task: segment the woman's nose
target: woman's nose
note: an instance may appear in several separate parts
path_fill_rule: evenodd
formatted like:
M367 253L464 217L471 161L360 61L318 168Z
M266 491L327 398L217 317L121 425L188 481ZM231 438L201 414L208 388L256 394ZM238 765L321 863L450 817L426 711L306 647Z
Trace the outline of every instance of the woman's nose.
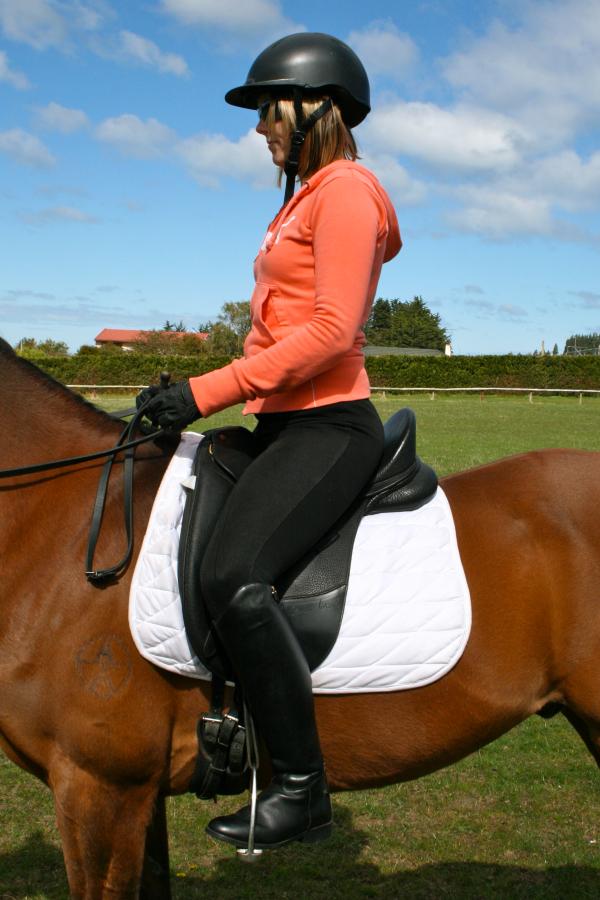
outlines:
M256 126L256 131L258 134L265 135L267 134L267 130L266 123L261 120L259 120Z

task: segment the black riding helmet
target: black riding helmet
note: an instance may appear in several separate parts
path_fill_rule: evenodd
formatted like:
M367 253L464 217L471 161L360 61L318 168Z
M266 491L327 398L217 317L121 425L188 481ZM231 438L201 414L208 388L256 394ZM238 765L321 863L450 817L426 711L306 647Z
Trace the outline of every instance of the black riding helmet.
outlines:
M230 105L256 110L260 97L266 94L293 98L296 115L296 130L292 136L290 153L284 169L287 176L284 204L288 201L293 193L301 148L307 133L317 120L331 108L331 101L327 100L307 118L303 118L302 97L318 94L330 97L339 107L344 122L349 129L360 123L370 111L370 92L367 74L359 58L349 46L333 36L321 33L302 32L279 39L261 52L250 68L245 84L226 92L225 99Z
M245 84L227 92L225 99L229 104L243 108L256 109L258 105L258 98L266 93L291 95L293 88L298 88L304 93L317 92L331 96L339 106L345 124L350 128L359 124L370 111L370 92L367 74L359 58L349 46L333 36L321 33L302 32L279 39L260 53L250 68Z

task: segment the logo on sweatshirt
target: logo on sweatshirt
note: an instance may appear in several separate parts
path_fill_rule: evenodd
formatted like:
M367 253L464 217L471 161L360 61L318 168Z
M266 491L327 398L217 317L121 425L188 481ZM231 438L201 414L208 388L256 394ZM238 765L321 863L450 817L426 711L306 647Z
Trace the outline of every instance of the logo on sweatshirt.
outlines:
M295 214L288 219L282 222L282 224L274 231L268 231L260 248L260 253L266 253L274 246L276 246L284 235L284 229L292 223L296 218Z

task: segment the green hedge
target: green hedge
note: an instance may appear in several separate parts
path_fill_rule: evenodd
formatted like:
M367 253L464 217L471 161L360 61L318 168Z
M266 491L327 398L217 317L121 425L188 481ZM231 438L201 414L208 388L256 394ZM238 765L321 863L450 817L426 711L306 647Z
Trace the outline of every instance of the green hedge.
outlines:
M58 380L66 384L125 385L140 385L158 382L161 371L169 371L173 381L201 374L229 363L229 357L181 356L157 356L124 352L119 354L113 353L83 354L70 357L57 357L32 360L38 366Z
M366 362L372 386L407 387L435 387L442 388L465 387L496 387L566 389L600 389L600 357L580 357L512 355L496 356L479 356L425 357L369 357Z
M373 386L404 387L494 387L600 389L600 357L542 356L516 355L490 356L425 357L397 356L368 357L366 363ZM61 382L71 384L145 384L157 382L161 372L167 368L174 380L197 375L225 365L230 359L221 357L189 356L153 356L132 353L114 354L99 353L69 357L51 357L35 360L36 364Z

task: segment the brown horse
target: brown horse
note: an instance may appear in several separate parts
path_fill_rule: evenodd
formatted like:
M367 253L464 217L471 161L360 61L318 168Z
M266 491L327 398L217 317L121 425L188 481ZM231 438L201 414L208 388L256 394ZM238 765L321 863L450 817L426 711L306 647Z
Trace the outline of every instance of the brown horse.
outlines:
M0 744L13 761L48 784L53 792L71 893L74 898L169 897L164 797L185 791L194 768L196 718L208 705L204 687L193 680L168 675L140 658L131 640L126 616L131 569L117 582L100 590L83 578L86 539L100 463L89 462L42 474L0 480ZM415 778L460 759L546 707L562 710L600 763L600 693L597 688L600 641L600 453L554 450L524 454L444 479L443 486L454 512L460 548L473 601L473 631L462 659L443 680L416 690L390 693L316 697L317 716L330 782L334 790L361 789ZM24 361L0 341L0 469L104 449L116 442L117 424ZM136 464L136 547L140 544L153 498L168 460L154 445L143 445ZM124 540L119 480L114 476L99 551L99 564L119 558Z

